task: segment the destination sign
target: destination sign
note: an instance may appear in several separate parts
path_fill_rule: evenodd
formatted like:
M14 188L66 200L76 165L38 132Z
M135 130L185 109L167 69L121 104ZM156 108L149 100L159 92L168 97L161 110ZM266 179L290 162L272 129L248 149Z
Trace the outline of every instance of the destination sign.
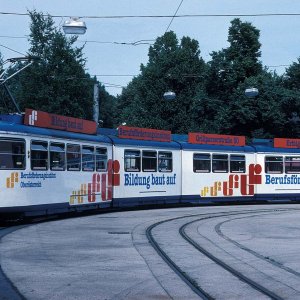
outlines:
M223 135L212 134L196 133L189 133L188 136L188 142L194 144L218 145L231 146L245 146L245 136L241 136Z
M131 139L146 140L155 141L166 142L170 142L171 140L171 131L160 130L143 128L133 127L124 126L120 126L118 129L118 137L121 138Z
M40 127L67 131L80 133L91 134L96 134L97 130L97 126L96 122L82 119L58 115L30 109L26 109L25 112L24 124L26 125Z
M282 138L274 138L274 147L279 148L300 148L300 139L296 139Z

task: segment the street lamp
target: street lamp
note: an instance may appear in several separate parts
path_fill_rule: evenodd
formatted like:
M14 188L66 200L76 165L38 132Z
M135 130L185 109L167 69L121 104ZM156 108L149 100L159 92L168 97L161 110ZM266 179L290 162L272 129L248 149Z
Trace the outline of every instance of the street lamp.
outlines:
M165 100L173 100L177 97L176 96L175 92L169 91L167 92L165 92L163 96Z
M249 88L245 90L245 95L250 98L256 97L259 93L259 92L257 88Z
M70 17L70 19L64 22L63 26L63 30L65 34L71 34L76 35L85 34L85 33L87 29L85 22L81 20L77 17ZM99 86L97 82L94 85L94 91L93 96L94 94L93 100L94 98L93 109L93 118L96 123L99 124L99 105L100 107L99 100Z
M69 20L65 21L63 25L63 29L65 34L74 34L76 35L85 34L87 28L85 22L80 20L80 18L75 17L71 17Z

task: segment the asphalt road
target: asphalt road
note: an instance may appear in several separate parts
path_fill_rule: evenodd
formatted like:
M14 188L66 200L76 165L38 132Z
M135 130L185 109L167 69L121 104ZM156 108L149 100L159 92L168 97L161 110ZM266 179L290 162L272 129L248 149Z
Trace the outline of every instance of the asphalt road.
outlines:
M0 273L0 299L76 299L199 299L199 297L162 258L151 245L146 235L146 231L149 226L161 221L167 221L153 228L153 236L161 248L180 269L186 275L211 298L220 299L268 299L269 297L218 265L182 238L178 230L186 224L185 232L197 243L220 260L269 290L280 299L300 299L300 205L277 205L275 206L253 206L199 207L119 212L48 222L21 228L2 237L0 245L0 264L4 275Z

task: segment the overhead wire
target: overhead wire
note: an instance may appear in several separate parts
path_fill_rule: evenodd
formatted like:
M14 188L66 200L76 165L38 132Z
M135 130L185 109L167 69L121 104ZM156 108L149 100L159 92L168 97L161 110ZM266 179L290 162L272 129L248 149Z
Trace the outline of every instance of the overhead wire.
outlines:
M103 77L131 77L138 76L138 74L95 74L90 76Z
M154 43L150 43L156 41L153 39L142 39L144 40L140 40L132 42L124 42L110 41L106 41L88 40L77 40L77 42L84 43L89 43L106 44L125 45L133 46L146 45L151 45ZM4 38L19 39L24 39L28 38L28 35L20 36L14 36L4 35L0 35L0 38Z
M189 14L175 15L177 16L171 15L118 15L90 16L86 15L76 16L80 18L91 19L112 19L135 18L184 18L207 17L261 17L284 16L300 16L300 13L258 13L248 14L241 13L237 14ZM7 15L24 16L28 16L31 14L27 13L5 12L0 12L0 15ZM41 14L44 16L50 16L54 18L69 18L75 16L67 15L61 15Z
M26 39L27 38L26 34L25 36L14 36L4 35L0 35L0 38L5 38L20 39Z
M288 67L291 65L285 64L282 64L278 65L267 65L265 66L271 68L284 67Z
M134 46L145 45L150 45L154 44L149 42L154 41L156 41L152 39L150 40L141 40L133 42L122 42L110 41L112 42L106 41L102 41L88 40L84 41L82 40L78 40L78 42L87 43L92 43L107 44L124 45Z
M106 82L102 82L101 80L101 83L109 85L116 87L124 88L122 87L125 87L119 84L117 84Z
M174 14L169 24L168 25L166 31L165 29L165 33L168 31L177 13L183 2L183 0L181 0L181 1Z
M135 18L171 18L171 20L167 27L166 32L168 31L175 18L185 18L208 17L262 17L285 16L300 16L300 13L270 13L248 14L187 14L177 15L177 11L178 12L184 0L181 0L174 14L175 15L132 15L98 16L79 16L80 18L91 19L112 19ZM149 43L156 40L141 40L133 42L99 41L93 41L95 40L87 41L82 41L78 40L78 42L89 43L107 44L126 45L136 46L141 45L153 45ZM1 12L0 12L0 15L30 16L30 13ZM129 76L133 77L138 75L126 74L111 74L109 75L91 75L94 76ZM73 17L69 15L57 15L43 14L43 16L50 16L54 18L60 18ZM28 36L14 36L2 35L0 37L7 38L24 39ZM16 53L26 56L27 55L9 47L0 44L0 46ZM104 84L111 85L106 87L119 88L124 88L124 86L115 84L107 83L102 82ZM290 65L273 65L271 66L265 66L271 68L282 67L286 67Z
M86 40L77 40L77 42L88 43L107 44L126 45L134 45L132 46L140 45L145 41L156 41L153 39L154 40L148 39L150 40L140 40L133 42L126 42L106 41ZM27 38L27 35L23 36L16 36L4 35L0 35L0 38L8 38L23 39ZM279 67L287 67L291 65L285 64L280 64L278 65L266 65L266 67L274 68ZM8 47L1 44L0 45L0 46L6 48L19 54L21 54L25 56L26 55L18 51ZM95 76L138 76L136 75L131 75L133 74L128 75L124 74L126 75L92 75ZM152 43L148 43L146 44L152 45Z
M0 47L6 48L7 49L18 54L20 54L24 56L25 56L27 55L23 53L13 49L9 47L5 46L1 44L0 43Z

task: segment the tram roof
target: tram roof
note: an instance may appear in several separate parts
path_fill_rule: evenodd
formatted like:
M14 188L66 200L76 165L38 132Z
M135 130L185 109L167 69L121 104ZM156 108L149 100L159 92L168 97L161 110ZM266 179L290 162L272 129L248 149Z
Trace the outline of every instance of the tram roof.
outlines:
M270 146L268 146L254 145L253 147L255 148L257 153L293 153L300 154L300 149L298 148L278 148Z
M118 136L118 131L114 129L98 128L97 135L70 132L61 130L52 129L23 125L23 116L21 115L11 114L13 115L0 115L0 131L19 133L24 134L67 139L70 139L94 142L99 142L111 144L112 142L116 145L123 145L145 147L151 147L175 149L182 149L200 151L220 151L233 152L282 153L293 153L300 154L300 148L285 148L273 147L273 139L253 139L251 145L241 146L209 145L205 144L194 144L188 142L188 135L178 134L172 134L172 142L164 142L143 140L120 138Z
M252 153L254 152L254 148L250 146L234 146L216 145L198 144L194 144L186 142L180 142L182 149L186 150L205 151L216 151L235 152L247 152Z
M53 137L57 138L70 139L86 141L93 142L111 143L111 140L107 137L103 135L93 135L63 131L59 130L43 128L18 124L12 122L0 121L0 131L13 132L15 133L37 135L47 137Z
M116 136L109 136L113 142L113 144L117 145L145 147L165 148L166 149L176 149L180 150L181 148L179 143L173 141L169 142L150 141L146 140L129 139L119 138Z

